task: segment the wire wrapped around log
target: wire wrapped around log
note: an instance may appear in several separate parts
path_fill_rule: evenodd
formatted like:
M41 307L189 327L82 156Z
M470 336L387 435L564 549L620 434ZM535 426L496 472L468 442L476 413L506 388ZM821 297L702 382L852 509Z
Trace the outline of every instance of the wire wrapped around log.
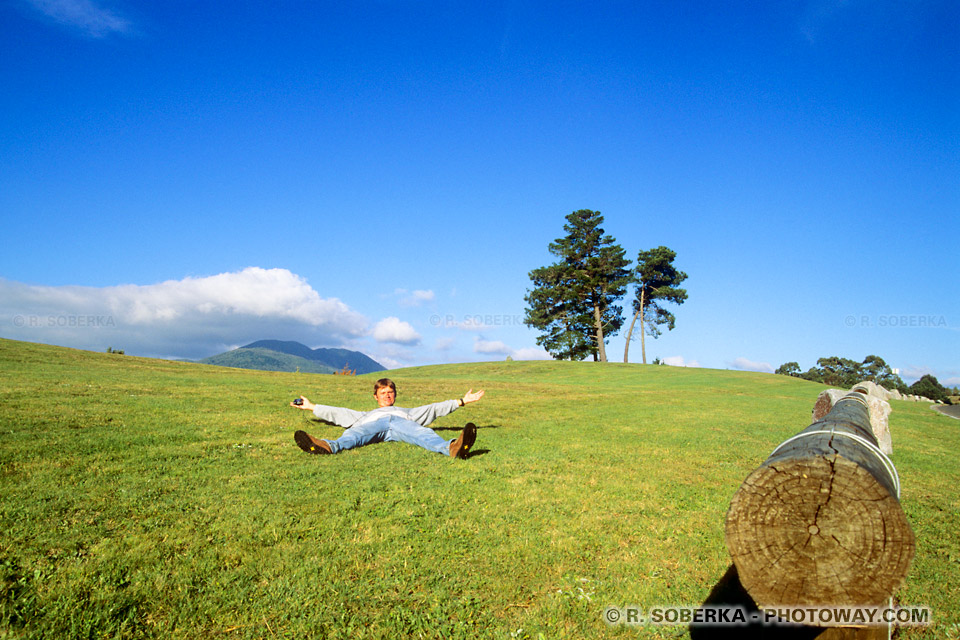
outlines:
M875 606L885 604L904 580L915 552L915 538L899 502L899 479L894 466L880 450L871 429L867 406L860 393L852 393L841 399L825 417L779 445L764 463L749 475L733 497L726 519L726 543L744 587L760 608L800 606Z

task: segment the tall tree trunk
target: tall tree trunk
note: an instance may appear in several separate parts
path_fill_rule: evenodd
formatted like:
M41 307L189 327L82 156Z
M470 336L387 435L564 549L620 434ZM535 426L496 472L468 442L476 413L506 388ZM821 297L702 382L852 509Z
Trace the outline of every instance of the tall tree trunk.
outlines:
M604 338L602 324L602 318L600 313L600 309L598 305L594 305L594 314L597 342L597 354L598 352L600 362L607 362L604 343Z
M645 350L645 320L644 316L645 306L645 292L643 288L641 288L640 309L640 326L641 340L642 362L643 364L647 364Z
M641 339L643 363L646 364L644 338L643 340L644 332L643 316L645 297L645 291L641 286L640 293L640 305L631 322L630 328L627 335L624 356L624 362L629 363L628 356L629 348L633 330L638 317L641 319L640 327L641 333Z
M634 327L637 319L640 313L639 309L635 314L631 322L631 324L627 334L624 355L624 364L629 362L628 356L630 344Z

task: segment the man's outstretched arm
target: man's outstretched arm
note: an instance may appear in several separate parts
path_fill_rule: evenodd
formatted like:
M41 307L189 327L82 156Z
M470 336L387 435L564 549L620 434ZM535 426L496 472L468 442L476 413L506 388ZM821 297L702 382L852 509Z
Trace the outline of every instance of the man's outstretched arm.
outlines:
M354 424L363 414L363 412L340 407L336 407L314 404L301 394L300 399L303 404L296 404L291 401L290 406L300 409L311 411L319 419L347 428Z
M428 425L438 418L448 415L459 408L471 403L476 402L484 396L484 390L475 392L471 389L462 398L444 401L405 410L410 419L424 426Z

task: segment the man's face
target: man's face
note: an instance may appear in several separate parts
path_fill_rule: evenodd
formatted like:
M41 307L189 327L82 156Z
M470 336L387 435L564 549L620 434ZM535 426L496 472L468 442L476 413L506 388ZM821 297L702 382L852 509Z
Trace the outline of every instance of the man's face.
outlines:
M394 390L388 386L379 388L375 395L378 405L378 407L384 407L391 406L395 403L396 394Z

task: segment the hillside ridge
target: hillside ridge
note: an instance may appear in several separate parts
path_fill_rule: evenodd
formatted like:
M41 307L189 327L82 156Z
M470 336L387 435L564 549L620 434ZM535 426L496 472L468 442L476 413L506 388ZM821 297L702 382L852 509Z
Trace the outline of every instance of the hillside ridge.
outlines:
M233 350L202 359L199 363L228 367L274 371L324 373L332 373L345 369L361 374L386 370L382 365L361 352L338 348L321 348L313 349L295 341L269 340L259 340Z

